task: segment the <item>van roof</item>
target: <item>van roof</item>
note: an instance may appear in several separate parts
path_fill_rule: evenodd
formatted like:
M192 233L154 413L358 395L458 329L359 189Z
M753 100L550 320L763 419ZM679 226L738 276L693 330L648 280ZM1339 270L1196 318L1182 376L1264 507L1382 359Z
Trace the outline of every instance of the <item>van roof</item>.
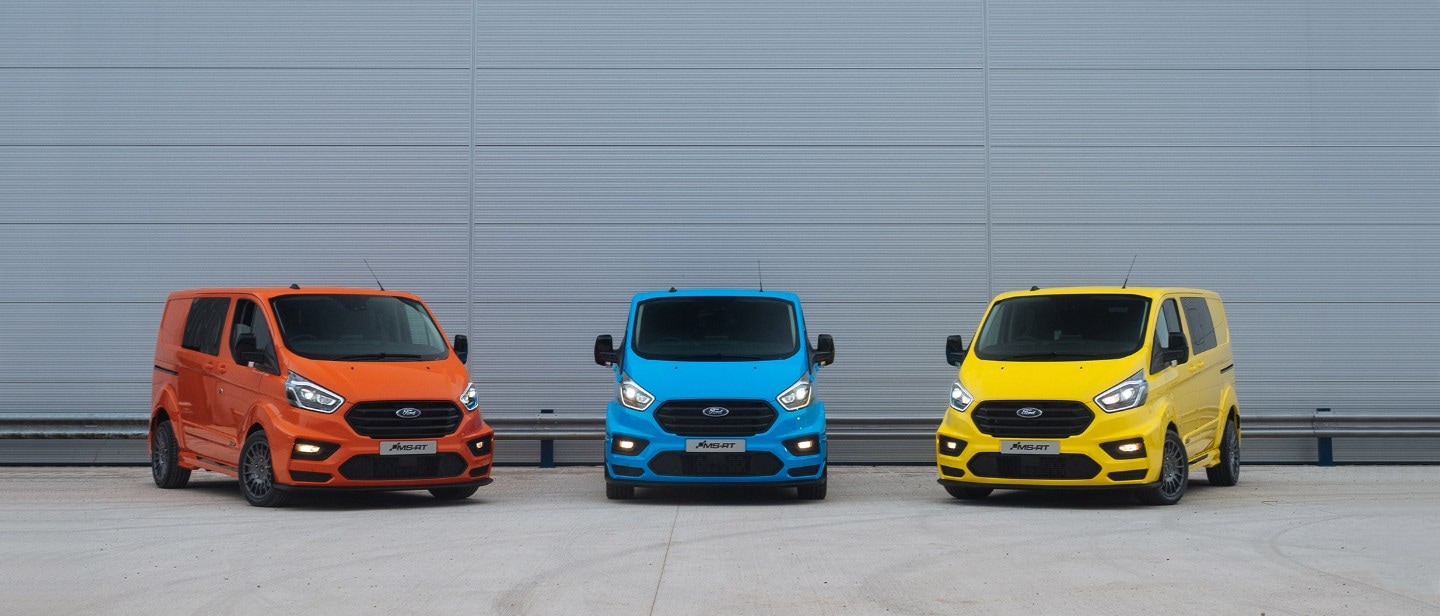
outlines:
M784 300L794 303L800 303L797 294L781 291L760 291L749 289L715 288L683 289L673 289L668 290L643 292L635 294L633 302L637 302L664 297L764 297Z
M1212 291L1201 289L1181 287L1091 286L1040 288L1032 290L1019 290L1000 293L995 297L995 301L1016 297L1048 295L1083 294L1124 294L1140 296L1155 299L1168 295L1185 295L1198 296L1219 299L1219 295Z
M175 291L169 294L169 299L179 299L207 295L249 295L268 300L279 296L334 294L393 296L419 300L417 296L409 292L366 288L342 287L317 287L230 287L200 288Z

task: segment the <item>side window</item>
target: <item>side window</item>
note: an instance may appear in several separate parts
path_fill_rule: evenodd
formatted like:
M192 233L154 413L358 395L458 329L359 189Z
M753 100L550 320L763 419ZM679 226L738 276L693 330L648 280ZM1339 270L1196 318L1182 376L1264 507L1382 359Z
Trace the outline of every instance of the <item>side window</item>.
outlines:
M1217 341L1215 329L1205 298L1187 297L1180 300L1185 313L1186 322L1189 326L1191 334L1192 354L1198 354L1216 347Z
M1183 334L1178 308L1174 299L1168 299L1163 302L1157 320L1150 370L1151 374L1159 372L1165 368L1164 354L1169 348L1170 337L1175 334Z
M273 339L263 314L256 303L242 299L237 302L231 327L230 346L232 357L237 364L246 365L250 363L249 359L242 358L242 352L257 351L265 355L265 363L257 362L253 367L275 374L278 370L278 363L275 358Z
M181 342L181 347L212 355L219 355L224 319L230 304L229 298L196 298L192 302L186 321Z

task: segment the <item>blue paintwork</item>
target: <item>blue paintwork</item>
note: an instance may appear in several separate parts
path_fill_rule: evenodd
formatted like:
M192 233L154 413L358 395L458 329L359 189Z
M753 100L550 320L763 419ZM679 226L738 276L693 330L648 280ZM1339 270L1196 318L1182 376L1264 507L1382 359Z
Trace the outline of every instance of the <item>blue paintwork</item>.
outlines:
M812 391L818 366L810 363L810 347L800 302L794 293L729 289L698 289L639 293L633 298L628 316L626 334L619 346L621 363L614 367L616 394L607 405L606 444L607 479L636 485L695 484L796 484L817 481L825 475L826 450L824 405L813 392L811 404L796 411L784 411L775 398L807 373L812 381ZM667 361L647 359L632 353L630 341L639 304L649 299L685 296L763 297L786 300L795 307L800 344L796 353L784 359L761 361ZM779 415L768 431L748 437L714 436L709 439L745 439L747 452L767 451L775 455L784 464L778 473L768 477L691 477L654 474L648 466L653 457L665 451L685 451L687 437L665 432L656 421L653 413L669 399L703 399L766 400ZM627 375L656 398L646 411L636 411L620 404L617 398L621 374ZM800 436L818 436L819 446L815 455L793 456L781 443ZM612 454L612 442L617 436L636 437L649 441L649 445L637 455ZM640 476L621 476L609 471L615 463L645 469ZM797 477L787 472L792 468L818 465L818 471Z

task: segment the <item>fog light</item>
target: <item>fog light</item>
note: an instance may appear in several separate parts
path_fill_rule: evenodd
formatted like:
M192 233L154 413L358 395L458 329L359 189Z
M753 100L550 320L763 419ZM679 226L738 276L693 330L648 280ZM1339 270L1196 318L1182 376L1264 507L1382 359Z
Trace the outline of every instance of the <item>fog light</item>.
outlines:
M782 444L791 455L798 456L804 456L815 455L819 453L819 439L818 435L807 435L794 438L782 442Z
M1102 449L1106 451L1110 456L1116 459L1136 459L1146 457L1146 451L1143 439L1139 438L1134 438L1125 440L1106 443L1101 444Z
M477 456L481 456L490 454L493 447L493 434L491 434L468 442L467 444L472 455Z
M331 443L300 441L296 441L292 449L292 458L303 460L310 460L314 461L323 460L327 458L337 450L339 446Z
M959 456L964 450L966 446L965 442L958 439L945 436L937 436L937 442L938 454L946 456Z
M648 444L647 440L634 437L614 436L611 443L611 453L622 455L636 455L642 452Z

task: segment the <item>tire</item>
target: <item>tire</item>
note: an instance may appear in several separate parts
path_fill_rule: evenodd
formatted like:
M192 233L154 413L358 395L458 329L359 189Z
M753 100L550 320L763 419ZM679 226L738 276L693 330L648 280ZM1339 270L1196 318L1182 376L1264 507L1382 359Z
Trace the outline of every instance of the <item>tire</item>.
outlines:
M1175 431L1167 431L1162 452L1162 465L1159 480L1155 486L1140 489L1136 494L1141 503L1149 505L1174 505L1180 501L1188 484L1188 459L1183 442Z
M1240 441L1238 423L1238 418L1231 417L1227 423L1221 442L1219 450L1219 463L1212 467L1205 469L1209 484L1216 486L1233 486L1237 484L1240 472Z
M163 489L176 489L186 487L192 471L179 466L178 444L171 422L165 419L157 424L151 438L151 456L152 476L156 485Z
M608 482L606 484L606 497L610 500L628 500L634 498L635 490L634 486L616 484Z
M433 488L428 490L436 500L447 501L462 500L468 498L477 492L479 486L471 486L467 487L443 488Z
M964 487L949 485L945 485L944 488L953 498L964 500L971 500L982 499L989 496L993 492L993 488L982 488Z
M281 507L291 501L293 495L283 490L275 483L271 450L265 433L262 429L251 434L246 439L241 453L239 471L239 479L241 491L245 498L251 505L259 507Z
M828 484L828 468L816 482L797 486L797 495L800 500L822 500L826 497Z

